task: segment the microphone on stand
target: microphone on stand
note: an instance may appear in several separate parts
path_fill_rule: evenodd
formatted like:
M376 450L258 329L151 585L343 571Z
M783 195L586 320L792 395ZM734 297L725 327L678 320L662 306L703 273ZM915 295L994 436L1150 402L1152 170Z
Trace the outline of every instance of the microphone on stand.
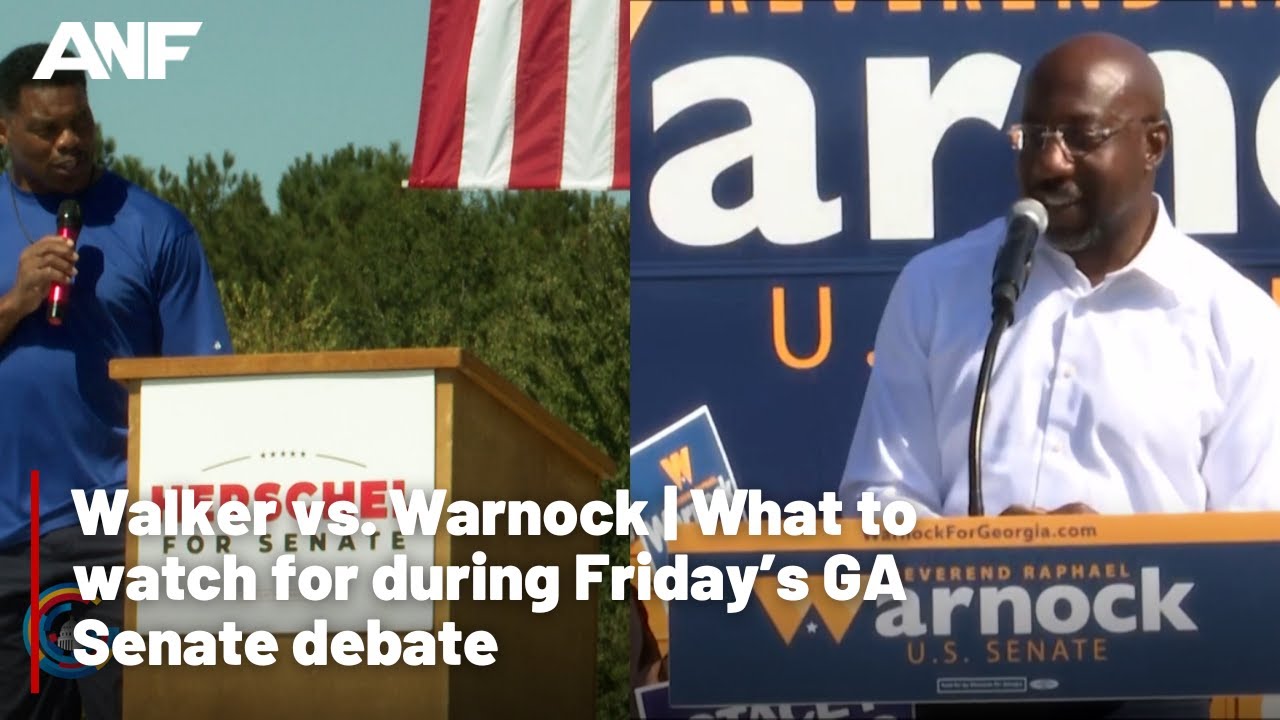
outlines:
M1006 238L996 257L993 269L991 293L992 301L992 325L986 344L979 371L971 421L969 459L969 516L981 516L985 514L982 490L981 465L983 430L990 379L997 348L1002 334L1013 322L1016 302L1025 288L1030 272L1034 247L1049 225L1047 211L1040 202L1026 197L1014 204L1008 216Z
M66 199L59 205L57 216L57 234L74 242L78 240L82 225L81 209L77 201L73 199ZM51 284L47 300L47 310L46 317L50 325L59 326L64 322L69 302L70 284L56 283Z

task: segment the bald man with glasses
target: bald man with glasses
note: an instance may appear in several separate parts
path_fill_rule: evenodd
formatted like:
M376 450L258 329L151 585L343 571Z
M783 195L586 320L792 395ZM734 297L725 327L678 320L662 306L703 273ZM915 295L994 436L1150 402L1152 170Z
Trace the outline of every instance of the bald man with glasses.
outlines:
M1031 71L1020 122L1010 129L1021 191L1048 209L1048 229L1034 250L1030 276L997 357L988 402L983 463L985 506L989 514L1152 513L1280 509L1280 322L1280 310L1265 292L1209 250L1174 227L1154 183L1170 144L1160 72L1143 49L1112 34L1089 34L1073 38L1048 53ZM924 517L968 514L968 439L978 371L990 323L992 266L1007 225L1001 218L918 255L907 264L892 290L877 334L874 365L840 485L840 496L848 508L867 490L883 502L899 498L913 503ZM1209 700L920 706L918 717L1049 717L1209 717Z

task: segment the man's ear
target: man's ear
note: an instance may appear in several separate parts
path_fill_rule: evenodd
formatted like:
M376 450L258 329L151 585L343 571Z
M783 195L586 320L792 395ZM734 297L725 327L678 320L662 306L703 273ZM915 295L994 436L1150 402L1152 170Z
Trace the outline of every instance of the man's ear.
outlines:
M2 113L0 113L0 146L7 147L8 143L8 136L10 129L10 121L9 117Z
M1162 163L1167 153L1171 137L1170 125L1163 119L1152 123L1147 127L1145 135L1146 163L1147 170L1151 172L1157 169Z

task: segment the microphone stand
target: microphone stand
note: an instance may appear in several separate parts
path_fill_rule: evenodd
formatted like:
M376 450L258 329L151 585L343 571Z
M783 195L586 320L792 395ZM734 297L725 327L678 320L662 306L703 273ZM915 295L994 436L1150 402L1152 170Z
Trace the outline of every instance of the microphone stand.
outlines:
M992 326L987 339L979 371L970 427L969 468L969 516L979 517L985 515L981 471L982 445L987 399L995 357L1001 336L1013 323L1016 303L1026 286L1030 272L1034 247L1048 226L1047 212L1039 201L1027 198L1016 203L1011 211L1006 239L997 254L992 273Z
M1013 316L1012 307L1000 307L993 312L992 326L986 342L977 380L977 388L971 418L969 456L969 516L977 517L985 515L982 489L981 470L982 444L987 401L991 376L997 349L1003 333L1012 324Z

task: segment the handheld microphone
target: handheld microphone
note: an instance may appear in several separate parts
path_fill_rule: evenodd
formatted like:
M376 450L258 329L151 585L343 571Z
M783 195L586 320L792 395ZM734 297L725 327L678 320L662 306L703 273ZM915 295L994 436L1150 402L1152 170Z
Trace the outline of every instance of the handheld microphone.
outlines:
M81 209L77 201L73 199L66 199L59 205L57 216L57 234L62 237L70 239L73 243L77 241L82 227L82 220ZM65 318L69 302L70 290L69 284L55 283L51 284L47 300L47 320L51 325L58 326L62 324Z
M1041 202L1027 197L1014 204L1009 213L1005 241L997 254L992 273L992 326L988 336L977 379L977 386L971 419L969 457L969 516L985 515L982 489L981 466L983 429L986 411L986 404L996 351L1002 334L1014 321L1014 305L1024 290L1029 277L1035 244L1048 227L1048 214Z

